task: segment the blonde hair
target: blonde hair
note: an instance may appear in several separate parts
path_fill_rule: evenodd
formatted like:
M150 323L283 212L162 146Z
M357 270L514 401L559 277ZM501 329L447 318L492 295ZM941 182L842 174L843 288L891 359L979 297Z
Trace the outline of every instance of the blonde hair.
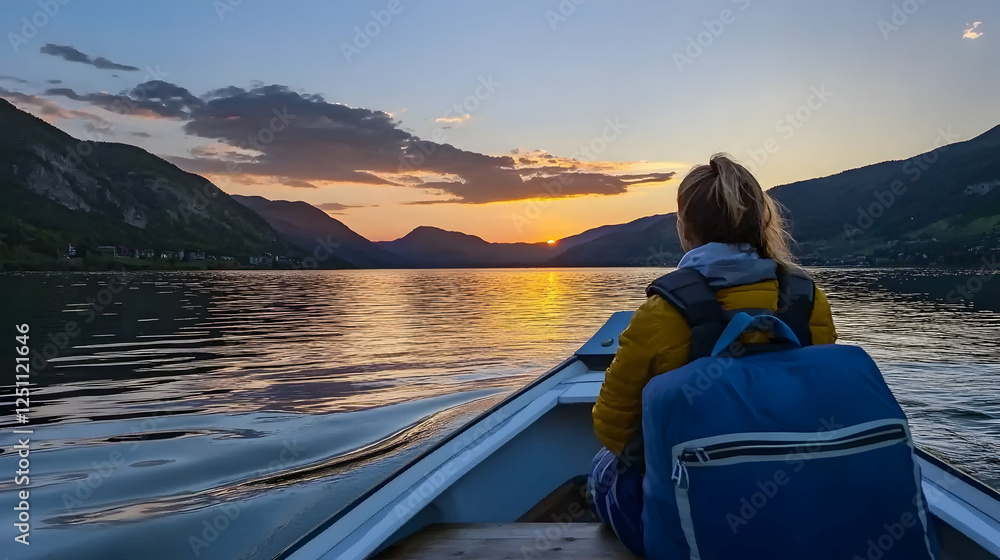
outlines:
M762 258L772 259L785 269L797 269L790 249L791 237L786 229L780 205L762 189L755 177L743 166L724 153L716 153L710 159L710 163L694 167L682 181L678 190L678 217L683 223L686 236L700 243L718 242L725 243L747 243L754 247Z

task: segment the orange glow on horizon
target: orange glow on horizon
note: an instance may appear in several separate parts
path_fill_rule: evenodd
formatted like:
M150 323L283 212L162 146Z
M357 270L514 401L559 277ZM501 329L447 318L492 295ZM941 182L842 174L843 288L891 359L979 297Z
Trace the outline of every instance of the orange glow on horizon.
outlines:
M606 196L589 194L551 198L526 199L511 201L496 201L480 204L455 203L420 205L412 202L433 198L433 194L409 187L362 184L341 184L313 181L318 188L296 188L280 183L277 177L238 174L205 174L224 192L249 196L257 195L273 200L299 200L318 207L327 204L345 205L343 209L327 214L371 241L392 241L403 237L418 226L428 226L477 236L491 243L544 243L554 248L559 245L559 240L599 226L625 223L653 214L664 214L676 210L676 194L677 178L662 182L630 186L627 193Z

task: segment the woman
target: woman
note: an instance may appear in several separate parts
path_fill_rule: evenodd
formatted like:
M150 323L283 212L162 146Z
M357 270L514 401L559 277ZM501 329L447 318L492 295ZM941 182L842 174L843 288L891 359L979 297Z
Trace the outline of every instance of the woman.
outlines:
M698 165L682 180L678 192L677 231L685 254L677 268L693 268L705 276L724 309L755 309L778 310L778 269L797 270L789 250L789 238L776 204L747 169L724 154L715 154L707 165ZM642 555L641 500L642 460L637 445L643 388L655 376L687 364L691 345L690 329L679 311L659 295L651 295L632 317L629 325L620 336L620 346L608 370L592 414L597 439L606 447L596 456L588 493L596 513L634 553ZM816 287L809 327L813 344L832 344L837 337L826 295ZM747 342L761 342L748 337Z

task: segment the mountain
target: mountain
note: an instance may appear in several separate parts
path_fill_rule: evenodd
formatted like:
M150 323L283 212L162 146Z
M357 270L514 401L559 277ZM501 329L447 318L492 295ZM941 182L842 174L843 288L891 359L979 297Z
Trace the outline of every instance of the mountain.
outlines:
M889 161L846 171L827 177L803 181L777 187L769 191L787 208L799 254L807 261L823 262L851 255L891 261L923 261L923 255L948 262L974 261L976 253L1000 245L1000 130L998 126L971 140L947 145L902 161Z
M676 213L646 217L624 224L597 228L574 237L587 241L572 244L548 262L553 266L674 266L683 255L676 229ZM565 240L560 240L557 244L562 245Z
M283 255L288 247L262 217L239 204L205 178L187 172L137 147L114 143L80 141L0 98L0 261L29 262L53 258L73 244L83 251L94 251L98 245L120 245L158 250L198 249L212 254L238 257L266 252Z
M238 257L267 252L293 256L324 255L320 267L650 266L674 265L682 254L675 228L676 214L646 216L628 223L597 227L552 243L491 243L473 235L421 226L395 241L373 243L319 209L303 202L273 201L259 197L229 196L200 176L186 172L136 147L115 143L81 142L0 99L0 261L28 262L57 255L70 243L88 251L105 244L162 250L191 249ZM905 160L883 162L824 177L779 186L768 191L785 207L796 242L794 249L805 264L870 263L970 263L989 253L1000 251L1000 125L971 140L947 145Z
M386 251L321 210L307 203L298 201L271 200L258 196L232 195L233 199L262 216L270 226L287 240L315 258L330 254L335 258L349 263L355 267L367 268L405 267L409 264L408 259ZM331 257L323 257L325 261Z
M393 241L376 243L379 247L423 267L483 267L536 266L544 264L556 253L556 246L545 243L490 243L476 236L425 226L416 228L402 238Z
M888 263L916 264L934 262L961 264L977 263L983 254L1000 250L1000 125L971 140L950 144L903 160L878 163L829 176L775 187L769 191L785 208L796 243L795 252L805 264L831 264L847 262L865 264ZM625 266L675 264L682 254L675 230L675 214L645 217L620 226L605 226L559 241L564 250L549 263L560 266Z
M804 264L916 264L936 262L955 264L975 264L986 254L1000 251L1000 125L971 140L946 145L904 160L883 162L824 177L778 186L769 191L785 208L796 243L794 250ZM683 254L675 231L676 214L643 217L627 224L599 227L557 242L563 250L548 263L554 266L615 266L674 265Z
M643 217L628 223L602 226L558 240L554 244L542 243L490 243L476 236L424 226L416 228L404 237L390 242L381 242L376 245L408 259L419 266L434 267L573 266L659 266L675 264L683 253L677 238L674 214Z
M661 266L675 264L683 254L676 231L676 213L644 217L625 224L599 227L558 242L564 247L563 252L555 257L551 264L561 266Z
M606 225L590 229L578 234L561 239L558 243L560 253L572 248L595 240L607 234L612 233L641 232L649 226L663 219L664 215L653 215L634 220L625 224Z

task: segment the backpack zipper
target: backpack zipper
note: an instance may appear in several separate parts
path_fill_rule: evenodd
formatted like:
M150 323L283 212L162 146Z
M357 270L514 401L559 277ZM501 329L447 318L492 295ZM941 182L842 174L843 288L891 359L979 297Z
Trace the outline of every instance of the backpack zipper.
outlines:
M708 466L712 463L725 459L732 459L729 463L738 462L742 459L764 459L777 458L798 451L799 455L806 456L848 450L858 450L866 447L887 445L907 440L907 433L902 425L884 425L853 434L849 434L835 439L820 441L814 436L810 439L803 439L795 441L783 440L746 440L721 443L697 447L685 447L675 459L672 480L679 487L687 487L687 466Z

